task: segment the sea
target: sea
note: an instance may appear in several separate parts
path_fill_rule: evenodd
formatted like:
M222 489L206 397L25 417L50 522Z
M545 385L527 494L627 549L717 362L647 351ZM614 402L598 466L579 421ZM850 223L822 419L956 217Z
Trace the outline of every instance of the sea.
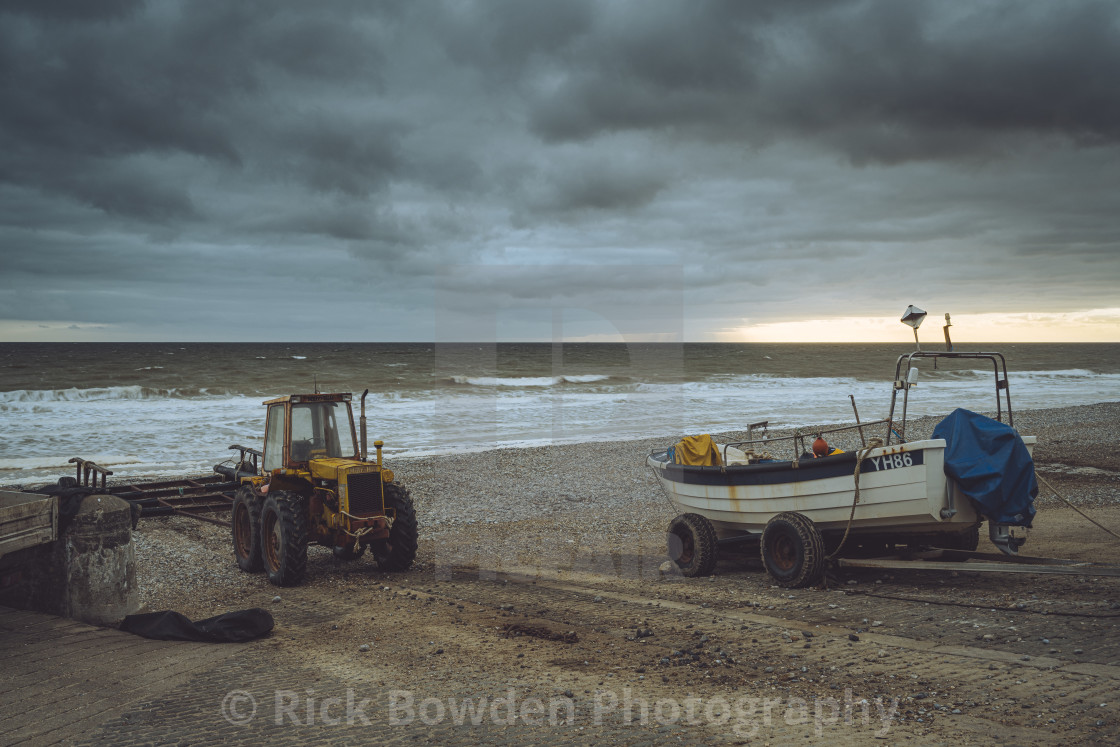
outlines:
M386 456L424 455L580 442L622 440L745 429L748 424L766 420L773 427L855 422L887 417L897 360L913 351L913 344L485 343L7 343L0 346L0 485L32 485L54 480L72 471L71 456L91 460L114 471L114 479L202 475L231 456L230 444L261 447L267 398L316 391L353 393L356 422L359 398L365 390L369 440L384 440ZM1014 410L1060 407L1120 400L1120 344L959 344L957 350L1000 351L1006 358ZM937 368L928 360L919 362L919 382L909 401L910 416L946 414L957 406L989 412L996 406L993 372L987 361L942 361Z

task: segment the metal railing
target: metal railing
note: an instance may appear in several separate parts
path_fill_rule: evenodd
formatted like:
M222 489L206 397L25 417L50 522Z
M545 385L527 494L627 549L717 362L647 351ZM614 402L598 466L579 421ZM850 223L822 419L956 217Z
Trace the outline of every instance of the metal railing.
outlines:
M98 475L100 475L100 487L105 489L107 476L112 475L113 472L102 467L91 461L77 457L68 460L68 463L76 464L76 479L78 486L98 488ZM93 474L93 482L91 486L90 482L90 475Z
M775 451L783 451L787 442L790 450L790 460L796 464L801 455L811 450L806 447L806 439L814 439L819 436L841 434L852 437L839 440L833 445L848 450L867 447L867 438L864 429L882 425L890 427L890 419L881 419L828 428L797 429L793 434L771 438L768 434L760 438L737 442L731 442L724 445L722 457L725 465L727 461L727 448L732 447L748 453L748 459L752 456L759 457L763 452L758 446L773 447ZM768 423L756 423L748 428L748 435L752 435L755 428L761 426L768 430ZM858 445L855 443L858 436Z
M910 372L914 369L913 364L916 359L934 359L936 365L937 359L986 360L992 362L995 384L996 420L1003 422L1003 414L1006 409L1007 425L1014 428L1010 397L1009 380L1004 356L997 352L927 352L917 351L897 358L896 371L888 419L892 424L887 433L884 443L889 445L892 433L898 437L899 443L905 443L908 397L910 388L916 385L910 381ZM901 421L893 422L899 391L903 392Z

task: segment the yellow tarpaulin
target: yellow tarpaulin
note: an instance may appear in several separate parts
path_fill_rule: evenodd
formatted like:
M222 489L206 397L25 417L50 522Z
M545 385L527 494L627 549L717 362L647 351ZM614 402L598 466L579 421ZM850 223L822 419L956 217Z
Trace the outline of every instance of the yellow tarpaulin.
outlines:
M722 460L718 449L708 433L694 436L686 436L674 446L674 463L683 465L704 466L722 466Z

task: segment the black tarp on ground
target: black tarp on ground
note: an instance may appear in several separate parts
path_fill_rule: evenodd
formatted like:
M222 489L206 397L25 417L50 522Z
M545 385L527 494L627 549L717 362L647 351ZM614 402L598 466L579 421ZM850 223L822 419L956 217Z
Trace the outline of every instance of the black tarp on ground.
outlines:
M232 612L193 622L179 612L168 611L131 615L124 618L120 626L121 630L149 638L161 640L179 640L203 642L244 642L268 635L274 627L274 620L269 612L259 607Z

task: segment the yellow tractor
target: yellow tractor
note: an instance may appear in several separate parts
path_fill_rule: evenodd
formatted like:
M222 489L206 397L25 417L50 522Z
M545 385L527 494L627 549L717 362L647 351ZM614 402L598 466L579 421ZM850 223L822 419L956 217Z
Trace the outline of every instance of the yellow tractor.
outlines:
M308 544L330 546L340 560L357 560L369 547L381 570L407 571L416 556L418 532L416 517L409 491L393 481L393 473L382 464L382 441L375 441L376 459L367 460L365 405L367 391L362 395L361 448L357 449L350 393L288 395L264 402L267 414L263 453L240 446L243 460L234 468L222 469L241 482L232 504L232 538L237 563L244 572L266 572L273 585L298 586L306 573ZM244 458L246 450L262 459L259 471Z

